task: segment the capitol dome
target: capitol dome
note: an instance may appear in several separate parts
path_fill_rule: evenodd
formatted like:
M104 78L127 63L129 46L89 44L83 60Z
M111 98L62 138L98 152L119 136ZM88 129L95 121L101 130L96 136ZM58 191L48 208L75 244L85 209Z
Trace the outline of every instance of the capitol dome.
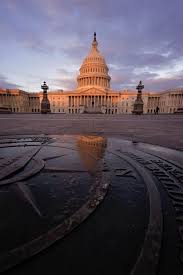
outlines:
M104 88L110 88L110 79L111 79L108 73L109 70L107 66L104 58L100 53L97 47L98 43L96 39L96 33L94 33L94 38L93 40L91 49L88 55L84 60L81 66L79 76L77 77L78 87L79 88L86 88L86 86L98 86Z

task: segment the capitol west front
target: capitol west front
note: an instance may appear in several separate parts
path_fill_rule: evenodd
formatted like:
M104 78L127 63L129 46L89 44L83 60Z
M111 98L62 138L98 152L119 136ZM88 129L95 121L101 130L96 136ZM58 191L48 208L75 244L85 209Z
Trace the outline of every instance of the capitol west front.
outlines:
M92 43L90 52L84 60L80 68L78 77L77 78L77 86L76 90L70 91L65 91L61 90L48 92L48 100L49 98L52 113L92 113L115 114L131 114L133 109L133 105L136 98L137 91L127 91L129 90L118 91L112 90L110 84L111 78L109 74L109 70L107 66L104 58L98 50L98 43L96 39L96 34L94 34L94 38ZM17 89L0 89L0 107L4 107L8 108L13 112L27 112L40 113L40 103L42 99L42 92L34 93L30 93ZM153 113L157 106L160 108L160 113L172 113L176 112L178 108L183 107L183 88L178 89L174 89L158 93L144 91L142 97L144 104L144 113Z

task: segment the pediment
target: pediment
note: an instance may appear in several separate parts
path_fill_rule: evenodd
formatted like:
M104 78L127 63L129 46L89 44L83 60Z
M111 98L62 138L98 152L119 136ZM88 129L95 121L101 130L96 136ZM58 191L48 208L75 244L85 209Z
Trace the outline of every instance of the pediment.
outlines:
M85 90L78 90L77 93L81 95L106 95L106 91L100 88L90 87L92 88L88 88Z

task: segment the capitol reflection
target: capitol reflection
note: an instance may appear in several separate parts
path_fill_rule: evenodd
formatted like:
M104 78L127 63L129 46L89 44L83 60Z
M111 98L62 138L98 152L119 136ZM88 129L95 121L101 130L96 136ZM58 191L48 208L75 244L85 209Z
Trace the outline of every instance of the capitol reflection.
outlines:
M88 135L82 135L77 138L77 145L80 156L83 163L83 164L88 171L93 174L95 172L99 161L104 157L105 151L107 147L107 140L105 137Z

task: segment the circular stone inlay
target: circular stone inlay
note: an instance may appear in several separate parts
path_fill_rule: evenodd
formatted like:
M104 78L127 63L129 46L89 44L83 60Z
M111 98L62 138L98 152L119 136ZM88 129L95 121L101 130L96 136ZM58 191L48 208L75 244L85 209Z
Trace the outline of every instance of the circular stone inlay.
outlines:
M152 145L131 142L115 138L107 138L100 136L43 136L14 136L0 137L0 216L1 220L0 233L0 271L5 270L36 254L70 233L76 227L86 220L73 235L77 233L78 239L86 239L82 242L87 244L88 252L94 245L96 250L96 265L106 266L106 271L111 269L110 263L111 255L115 255L115 266L122 269L127 265L129 274L156 274L159 266L160 275L173 267L182 270L183 254L182 244L183 240L183 171L182 167L183 159L182 153L177 151ZM78 249L78 256L86 257L76 245L71 236L67 241L73 243L73 250ZM97 263L97 253L102 250L108 253L104 259ZM91 236L90 231L96 232Z

